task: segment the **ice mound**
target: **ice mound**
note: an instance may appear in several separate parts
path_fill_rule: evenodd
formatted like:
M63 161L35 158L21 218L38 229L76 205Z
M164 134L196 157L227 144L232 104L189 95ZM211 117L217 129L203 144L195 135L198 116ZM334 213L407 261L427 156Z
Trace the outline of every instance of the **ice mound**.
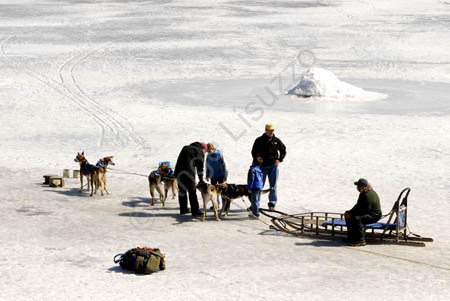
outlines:
M387 97L387 95L381 93L366 91L360 88L340 80L330 71L320 68L313 68L307 70L303 73L299 82L293 87L287 91L287 94L294 95L301 97L309 97L335 101L368 101L382 99Z

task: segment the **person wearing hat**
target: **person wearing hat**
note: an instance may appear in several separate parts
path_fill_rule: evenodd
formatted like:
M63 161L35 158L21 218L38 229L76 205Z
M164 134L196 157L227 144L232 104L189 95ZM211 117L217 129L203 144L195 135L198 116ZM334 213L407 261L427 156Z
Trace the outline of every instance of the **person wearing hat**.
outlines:
M286 155L286 147L279 138L275 136L274 132L275 128L273 124L269 123L265 125L265 133L254 141L251 153L254 160L258 160L259 156L262 160L261 170L263 173L263 184L265 184L266 179L268 176L270 187L272 188L269 194L269 201L268 206L270 210L274 210L277 203L277 183L279 172L278 167L279 163L283 161Z
M180 214L192 213L192 216L198 216L202 214L199 207L196 191L196 185L195 178L196 170L200 182L204 182L203 181L204 156L207 151L207 145L203 142L195 142L183 147L178 157L175 168L174 173L177 178L179 190L179 195ZM191 208L190 212L187 205L188 198L189 194L189 201Z
M348 235L346 241L349 246L363 246L366 244L364 234L364 225L374 223L380 219L382 215L379 197L367 180L362 178L355 182L356 188L360 194L356 203L353 208L345 212L344 215L346 222Z

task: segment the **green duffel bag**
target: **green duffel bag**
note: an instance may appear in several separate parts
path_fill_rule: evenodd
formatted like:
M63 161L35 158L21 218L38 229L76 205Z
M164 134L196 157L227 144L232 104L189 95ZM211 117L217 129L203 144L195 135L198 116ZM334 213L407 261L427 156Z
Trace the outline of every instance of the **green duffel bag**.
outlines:
M165 261L165 256L159 249L147 248L141 248L137 247L129 250L124 254L117 254L114 258L114 263L119 263L122 268L128 270L133 271L138 274L150 274L156 272L160 270L165 270L166 266Z

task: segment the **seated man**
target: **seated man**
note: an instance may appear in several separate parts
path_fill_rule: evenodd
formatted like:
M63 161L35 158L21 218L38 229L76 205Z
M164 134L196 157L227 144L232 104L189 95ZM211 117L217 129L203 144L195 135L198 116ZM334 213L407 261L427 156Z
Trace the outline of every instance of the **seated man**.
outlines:
M361 178L357 182L353 182L360 193L356 205L350 210L345 212L344 215L346 222L348 234L347 241L349 246L363 246L366 244L364 234L364 225L377 222L382 216L379 197L378 196L366 179Z

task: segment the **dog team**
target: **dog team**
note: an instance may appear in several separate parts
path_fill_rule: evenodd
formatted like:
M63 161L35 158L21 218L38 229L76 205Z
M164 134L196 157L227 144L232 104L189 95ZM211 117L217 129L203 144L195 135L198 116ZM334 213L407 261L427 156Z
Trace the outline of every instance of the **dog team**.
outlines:
M211 143L195 142L183 147L179 154L174 170L170 167L170 162L160 162L157 170L151 172L148 177L150 194L152 199L152 206L155 202L155 189L158 193L162 204L164 206L171 188L174 200L177 190L181 215L191 213L194 217L202 215L202 220L206 219L207 203L212 202L216 220L219 220L219 211L220 200L222 200L221 214L229 215L231 200L246 197L250 200L249 217L256 220L259 216L260 198L262 194L269 193L269 199L268 208L273 211L277 203L277 182L279 173L278 166L286 156L286 147L274 133L275 129L273 124L269 123L265 127L265 132L255 140L251 152L253 160L248 173L247 184L226 184L228 173L222 152ZM106 173L108 165L115 165L112 156L102 158L94 165L90 164L83 153L78 153L74 161L80 163L80 173L81 191L83 187L83 175L87 177L87 190L91 192L91 196L100 189L102 197L105 190L108 195ZM203 201L203 212L199 207L196 190L200 191ZM204 179L205 153L208 153L206 160L206 183ZM263 188L268 177L270 188L265 190ZM199 182L195 183L197 174ZM160 187L164 183L164 191ZM188 206L189 199L190 210Z

